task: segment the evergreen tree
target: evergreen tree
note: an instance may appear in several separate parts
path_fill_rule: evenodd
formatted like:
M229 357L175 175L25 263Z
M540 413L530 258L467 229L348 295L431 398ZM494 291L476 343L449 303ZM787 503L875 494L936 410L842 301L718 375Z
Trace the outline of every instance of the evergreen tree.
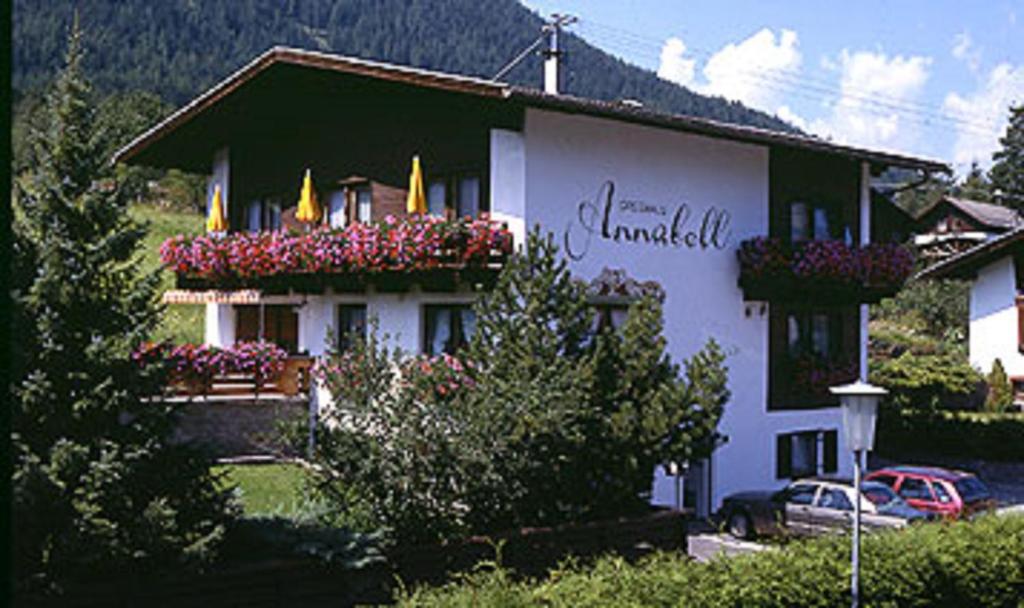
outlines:
M1024 104L1010 108L1010 119L1005 135L1000 139L1001 149L993 154L994 163L989 173L994 194L995 202L1024 212Z
M954 187L954 195L957 197L976 201L987 202L991 201L991 192L992 186L981 169L977 162L973 162L969 171L962 182Z
M1013 405L1013 390L1012 385L1000 359L997 358L993 363L992 369L986 380L988 385L988 393L985 402L985 410L992 412L1003 412Z
M31 134L34 167L16 181L12 300L14 309L12 379L14 578L21 591L55 586L66 580L115 571L128 576L159 566L167 567L210 555L222 533L229 512L227 497L217 489L205 459L186 447L167 444L173 420L170 405L145 400L158 392L165 379L158 371L142 371L130 357L159 321L155 297L158 275L137 275L138 250L146 231L127 217L127 192L107 171L102 134L95 127L89 85L81 73L81 38L76 19L70 33L64 68L48 98L46 127Z

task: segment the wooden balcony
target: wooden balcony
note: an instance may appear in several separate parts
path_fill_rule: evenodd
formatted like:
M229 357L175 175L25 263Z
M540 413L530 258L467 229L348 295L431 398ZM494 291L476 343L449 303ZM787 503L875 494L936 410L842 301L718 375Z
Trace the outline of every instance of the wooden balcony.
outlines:
M257 402L304 402L309 400L311 384L311 373L314 361L311 357L294 356L287 360L281 373L273 378L262 380L253 375L239 374L215 375L208 378L180 377L173 379L164 399L169 402L230 402L234 403Z

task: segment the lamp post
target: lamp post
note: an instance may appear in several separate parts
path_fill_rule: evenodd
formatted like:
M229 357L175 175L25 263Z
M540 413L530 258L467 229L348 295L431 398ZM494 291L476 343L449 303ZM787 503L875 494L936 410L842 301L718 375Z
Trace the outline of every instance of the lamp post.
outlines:
M854 481L855 495L854 508L855 512L852 542L852 567L851 584L852 608L859 608L859 563L861 512L861 472L863 451L873 449L878 400L889 392L884 389L859 380L853 383L829 388L830 392L839 397L843 417L844 435L848 449L852 451L854 458Z

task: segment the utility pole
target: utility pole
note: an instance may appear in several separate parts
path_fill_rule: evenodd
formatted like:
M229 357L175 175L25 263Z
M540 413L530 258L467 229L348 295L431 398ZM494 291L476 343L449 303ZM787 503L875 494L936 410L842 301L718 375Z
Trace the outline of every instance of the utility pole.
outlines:
M570 15L554 13L544 29L549 36L549 46L543 53L545 59L544 66L544 93L556 95L560 93L560 58L564 52L560 47L559 40L562 28L577 22L577 17Z
M492 80L497 81L501 79L544 42L546 36L548 40L548 48L540 53L545 57L544 71L544 92L551 94L558 94L560 87L559 60L564 53L561 49L559 38L561 29L578 21L574 15L552 14L549 21L545 23L538 38L511 61L495 74Z

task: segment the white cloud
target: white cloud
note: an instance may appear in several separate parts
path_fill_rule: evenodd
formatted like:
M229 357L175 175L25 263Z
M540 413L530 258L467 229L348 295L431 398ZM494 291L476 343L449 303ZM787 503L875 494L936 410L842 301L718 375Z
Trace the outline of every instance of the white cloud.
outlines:
M798 47L798 36L794 31L783 29L777 36L772 30L764 28L743 41L726 45L708 59L701 72L702 78L699 82L696 78L696 60L685 56L686 46L680 38L675 37L667 39L662 48L658 75L663 78L689 87L703 94L721 96L769 112L775 112L781 100L786 81L778 79L780 73L798 70L802 59Z
M776 111L776 116L781 119L793 125L802 130L807 131L809 126L806 120L797 114L787 105L780 105Z
M685 58L686 47L683 41L677 37L670 37L664 44L661 51L660 62L657 75L662 78L681 85L687 86L692 83L695 71L696 60Z
M979 68L981 60L981 52L975 45L969 33L965 31L954 36L951 52L955 58L965 63L972 72L977 72Z
M702 72L708 83L700 88L703 93L722 96L728 99L740 101L759 109L773 110L781 97L780 87L785 86L779 78L780 73L797 71L801 63L797 34L791 30L782 30L778 37L766 27L740 43L726 45L709 59Z
M852 53L844 49L840 54L837 66L840 72L840 94L829 116L812 122L809 129L819 134L841 142L877 148L913 149L920 127L907 119L906 111L901 109L919 97L929 76L928 68L932 59L918 56L910 57L897 56L889 57L883 52L860 51Z
M991 165L991 155L999 146L998 140L1005 131L1008 118L1008 107L1024 102L1024 64L1016 66L1004 63L995 67L974 93L964 96L954 92L949 93L944 100L943 110L962 122L956 128L957 133L953 151L953 160L960 172L974 160L985 166Z

